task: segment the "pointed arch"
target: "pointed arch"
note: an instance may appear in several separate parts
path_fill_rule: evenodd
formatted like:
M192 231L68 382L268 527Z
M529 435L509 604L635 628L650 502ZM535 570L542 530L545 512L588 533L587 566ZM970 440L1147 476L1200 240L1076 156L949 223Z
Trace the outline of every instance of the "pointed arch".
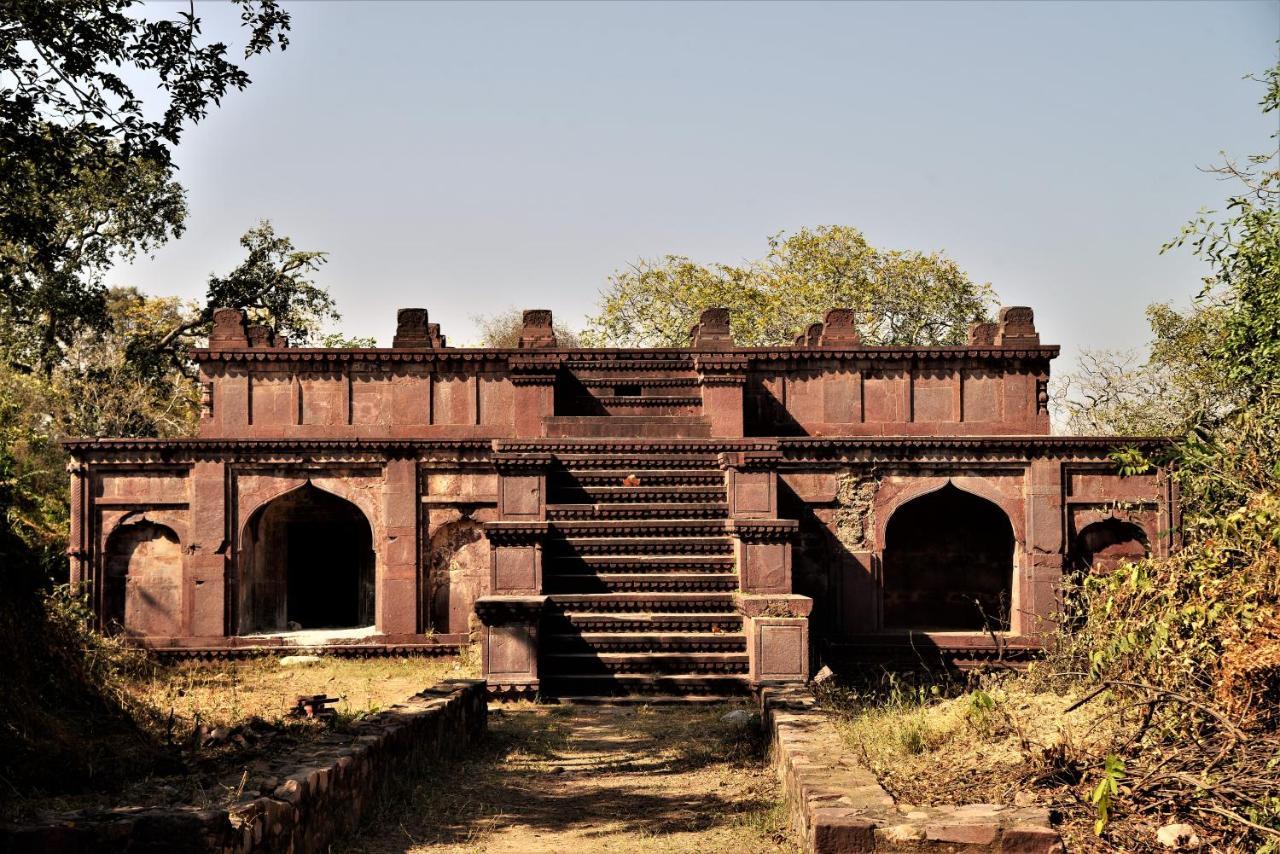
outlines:
M181 541L173 528L140 515L115 527L107 539L104 554L103 622L108 631L119 631L131 637L174 637L182 635L183 613L183 566Z
M950 481L900 502L885 523L883 563L884 597L884 623L887 628L953 631L1008 630L1013 597L1015 533L1011 518L995 501L961 489Z
M308 479L258 504L243 524L238 555L238 630L241 634L289 630L293 628L352 628L373 624L376 574L372 526L365 512L354 501L317 486Z

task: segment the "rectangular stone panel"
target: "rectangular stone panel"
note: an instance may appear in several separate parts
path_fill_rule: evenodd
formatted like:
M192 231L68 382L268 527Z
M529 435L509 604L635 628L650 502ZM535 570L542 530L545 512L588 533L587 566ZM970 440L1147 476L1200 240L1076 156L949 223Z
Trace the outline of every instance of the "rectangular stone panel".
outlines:
M823 379L823 420L830 424L846 424L860 421L860 376L855 372L844 370L836 370L826 374Z
M434 377L433 390L434 402L432 423L443 425L473 425L477 423L477 379L475 375L461 374L439 374Z
M999 374L984 370L968 370L963 372L963 421L980 423L1001 421L1003 409L1003 379Z
M296 423L296 412L293 408L293 379L290 374L282 372L253 372L249 379L249 423L256 425L282 426Z
M328 426L345 425L348 419L346 409L346 375L334 372L302 374L299 379L301 402L301 424Z
M487 627L486 632L486 673L489 678L504 681L518 680L522 678L532 678L536 676L536 648L534 644L531 627L526 625Z
M804 426L821 423L823 419L824 399L824 385L821 373L816 371L798 371L787 378L787 408L792 418Z
M188 499L188 481L185 473L153 472L152 473L100 474L95 476L95 494L100 502L110 503L114 501L128 502L139 501L154 503L186 503Z
M508 476L501 478L501 516L505 519L541 519L541 506L543 478L539 475L531 476Z
M915 376L912 384L913 396L913 421L923 423L946 423L958 420L958 415L955 411L957 377L949 371L939 370L922 370Z
M493 593L498 594L518 592L525 593L539 593L538 569L540 560L539 549L535 546L497 546L492 549L493 559Z
M753 618L755 631L757 671L753 676L757 679L796 682L806 682L808 666L807 620L803 618Z
M395 426L423 426L431 423L432 393L432 386L430 377L423 368L415 366L400 366L395 369L390 378L390 423Z
M791 593L791 559L789 543L753 543L738 541L737 546L739 558L738 562L742 569L741 585L744 592L759 593Z
M481 374L479 378L479 414L478 423L492 427L511 426L514 422L514 388L509 379L498 374Z
M875 423L895 423L907 421L904 403L908 376L904 370L886 370L869 373L864 379L863 390L865 421Z
M387 403L387 392L390 386L390 372L375 369L363 369L353 366L351 376L351 408L352 424L362 426L387 426L390 422Z

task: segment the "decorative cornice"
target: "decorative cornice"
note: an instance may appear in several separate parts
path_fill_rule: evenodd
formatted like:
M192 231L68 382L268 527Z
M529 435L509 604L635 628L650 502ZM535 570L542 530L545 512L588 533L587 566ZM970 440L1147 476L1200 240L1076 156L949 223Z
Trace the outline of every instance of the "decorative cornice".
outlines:
M742 519L730 520L727 526L728 533L744 542L759 543L774 543L790 541L798 531L798 521L789 519L756 520Z
M542 543L551 531L549 522L494 521L484 523L483 530L490 543L505 545L534 545Z
M476 599L474 605L477 616L485 626L499 626L512 623L521 624L537 623L547 602L547 596L499 596L484 596Z
M722 470L755 471L768 471L776 468L783 458L783 454L775 448L770 449L723 452L718 457L719 465Z
M753 362L855 360L966 359L1001 360L1049 360L1059 355L1059 346L985 346L812 348L791 346L787 347L722 350L704 350L688 348L593 348L542 350L535 354L528 350L488 348L448 348L429 350L406 348L204 348L192 350L192 356L198 362L409 362L413 363L513 361L533 357L548 359L567 367L620 367L628 369L691 369L696 364L739 364L742 370Z
M546 452L540 452L521 454L512 454L495 451L490 459L495 469L502 474L520 474L531 475L544 472L556 464L556 459L553 454Z

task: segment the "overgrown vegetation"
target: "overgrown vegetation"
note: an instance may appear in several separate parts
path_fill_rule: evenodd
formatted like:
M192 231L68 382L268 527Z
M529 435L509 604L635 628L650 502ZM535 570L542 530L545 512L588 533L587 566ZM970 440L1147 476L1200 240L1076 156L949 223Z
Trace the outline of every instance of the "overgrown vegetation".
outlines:
M1280 165L1273 151L1216 170L1239 187L1220 214L1202 213L1167 248L1189 247L1212 268L1194 305L1185 313L1157 305L1149 311L1155 341L1147 358L1126 365L1102 354L1090 356L1065 388L1070 424L1086 431L1136 435L1169 430L1177 439L1160 460L1148 460L1132 448L1118 448L1114 458L1123 472L1140 473L1156 462L1171 465L1182 495L1184 546L1172 556L1141 559L1108 573L1081 573L1067 592L1067 613L1049 656L1024 674L990 673L965 683L927 677L920 683L891 681L873 691L837 691L829 701L846 712L848 739L906 800L1030 800L1055 807L1068 818L1065 831L1073 848L1133 851L1159 849L1156 830L1173 822L1190 823L1200 841L1218 850L1280 851L1280 441ZM1280 111L1280 64L1263 76L1265 114Z

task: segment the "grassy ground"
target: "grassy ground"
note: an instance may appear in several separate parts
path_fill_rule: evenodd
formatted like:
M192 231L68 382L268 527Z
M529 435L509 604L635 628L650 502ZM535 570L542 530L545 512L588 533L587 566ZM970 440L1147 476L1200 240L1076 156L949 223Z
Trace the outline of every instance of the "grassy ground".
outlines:
M276 657L214 663L186 662L136 673L125 679L124 687L133 701L145 710L153 728L162 728L161 736L168 737L171 724L174 733L189 733L197 722L209 727L234 726L256 717L269 722L280 722L301 694L323 694L340 699L332 706L345 717L382 709L447 678L474 678L478 669L470 654L461 657L352 659L321 657L316 663L282 666Z
M972 683L918 681L898 683L874 692L829 691L824 704L840 713L838 726L851 750L875 772L886 789L902 804L958 804L982 802L1045 806L1061 814L1063 821L1060 827L1070 851L1122 851L1092 832L1096 814L1088 804L1088 793L1099 782L1101 770L1088 758L1108 754L1116 738L1139 710L1124 713L1099 698L1072 709L1082 697L1075 693L1056 693L1043 685L1015 675L985 677Z
M475 677L477 666L474 654L458 657L345 659L321 657L317 662L288 666L274 658L212 663L186 662L164 667L136 662L110 685L137 722L147 742L161 753L162 761L136 764L97 784L56 792L38 792L0 801L0 820L25 820L43 812L122 806L225 805L261 785L269 789L275 761L300 748L316 736L360 716L385 708L445 679ZM330 722L287 718L298 695L322 694L337 698L338 717ZM240 736L207 745L194 738L198 726L205 733L223 728Z
M758 725L735 726L720 719L732 707L587 707L520 705L492 706L489 736L479 749L458 762L427 770L415 788L385 806L363 834L333 849L367 854L449 852L548 854L555 852L742 852L793 852L777 779L765 766Z

